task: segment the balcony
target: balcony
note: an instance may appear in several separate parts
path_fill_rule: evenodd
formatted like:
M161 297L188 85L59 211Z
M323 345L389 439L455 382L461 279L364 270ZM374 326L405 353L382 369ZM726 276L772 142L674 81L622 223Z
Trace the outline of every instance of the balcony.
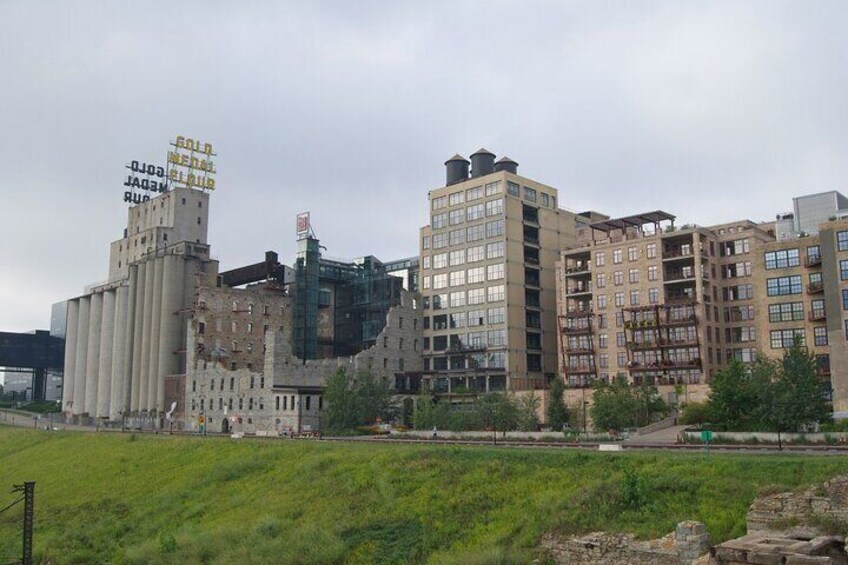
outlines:
M564 326L562 329L563 333L569 335L575 335L588 334L593 332L591 325L582 325L580 326Z
M807 294L817 294L823 292L823 283L821 282L808 283L806 290L807 290Z
M589 264L578 264L576 265L570 265L565 268L565 277L591 276L591 272Z
M820 255L807 255L804 262L806 267L813 267L821 265L822 260Z
M569 296L585 294L590 294L592 291L591 285L587 284L576 284L566 289L566 294Z
M631 342L627 344L628 349L636 351L649 350L658 348L662 345L660 341L647 341L645 342Z
M664 284L687 283L695 282L695 271L675 270L664 273Z
M591 374L595 373L595 369L593 365L589 364L578 364L580 365L568 366L566 368L566 374Z
M813 310L808 313L808 317L809 321L820 321L826 319L826 313L824 309L820 310Z
M566 353L569 355L586 355L593 354L595 350L593 346L589 344L582 344L577 346L566 346ZM539 347L535 349L541 349Z

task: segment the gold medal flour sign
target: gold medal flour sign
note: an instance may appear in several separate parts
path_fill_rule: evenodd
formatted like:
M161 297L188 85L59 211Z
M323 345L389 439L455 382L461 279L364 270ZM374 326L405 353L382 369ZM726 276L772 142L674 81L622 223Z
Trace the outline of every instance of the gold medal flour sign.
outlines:
M182 136L177 136L176 141L171 143L172 149L168 153L168 182L188 188L194 188L211 191L215 189L215 181L214 176L216 169L213 159L216 155L211 144Z

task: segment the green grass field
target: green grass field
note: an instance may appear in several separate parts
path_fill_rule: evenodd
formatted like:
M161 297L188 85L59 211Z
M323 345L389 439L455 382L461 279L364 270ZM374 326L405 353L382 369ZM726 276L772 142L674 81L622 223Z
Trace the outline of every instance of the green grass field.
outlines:
M0 427L0 508L13 500L8 488L26 480L37 480L35 550L37 560L48 563L366 563L378 562L493 563L526 562L537 556L534 550L541 535L552 530L577 533L603 529L633 532L644 538L664 535L683 519L703 520L717 541L743 534L746 509L759 491L793 489L823 481L847 469L847 457L762 456L649 453L607 453L479 447L447 447L271 440L267 441L36 431ZM21 506L0 515L0 558L19 556Z

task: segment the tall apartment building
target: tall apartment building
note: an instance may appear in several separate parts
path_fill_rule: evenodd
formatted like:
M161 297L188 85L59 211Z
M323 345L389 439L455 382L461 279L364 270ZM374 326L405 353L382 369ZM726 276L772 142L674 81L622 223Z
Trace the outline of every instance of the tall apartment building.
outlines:
M471 156L471 171L469 176L469 161L457 155L446 162L447 174L446 186L429 191L430 224L420 230L420 282L424 315L424 384L437 392L523 390L544 387L557 371L556 340L556 287L554 267L561 249L573 245L577 223L586 218L560 208L556 189L517 174L517 163L505 157L495 163L495 154L482 149Z
M578 246L563 252L558 268L560 372L569 386L580 387L623 373L634 383L648 382L662 385L707 383L714 373L735 358L748 362L760 354L778 358L797 336L819 360L819 373L833 392L834 413L848 415L848 275L848 220L836 218L836 207L814 231L797 231L779 240L780 221L760 224L745 220L710 227L686 226L675 228L672 215L659 211L591 224L580 233Z

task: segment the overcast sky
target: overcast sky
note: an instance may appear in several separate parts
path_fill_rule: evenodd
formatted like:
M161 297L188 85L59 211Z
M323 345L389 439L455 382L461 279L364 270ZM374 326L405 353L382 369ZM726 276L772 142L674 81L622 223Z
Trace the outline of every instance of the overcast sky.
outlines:
M710 224L742 218L766 220L791 207L791 196L834 189L848 191L848 63L847 2L645 2L457 2L124 2L0 0L0 332L48 328L51 303L81 294L84 285L107 278L108 242L120 238L128 209L122 201L124 165L133 159L164 163L169 141L182 134L213 143L218 154L217 190L212 194L209 240L223 270L260 260L265 250L276 249L286 264L295 256L295 214L311 210L314 229L331 256L351 258L369 254L388 260L417 254L417 229L427 222L426 193L444 184L444 161L456 152L467 156L482 146L520 162L519 173L559 189L561 205L574 210L594 209L616 216L660 208L677 215L680 223Z

